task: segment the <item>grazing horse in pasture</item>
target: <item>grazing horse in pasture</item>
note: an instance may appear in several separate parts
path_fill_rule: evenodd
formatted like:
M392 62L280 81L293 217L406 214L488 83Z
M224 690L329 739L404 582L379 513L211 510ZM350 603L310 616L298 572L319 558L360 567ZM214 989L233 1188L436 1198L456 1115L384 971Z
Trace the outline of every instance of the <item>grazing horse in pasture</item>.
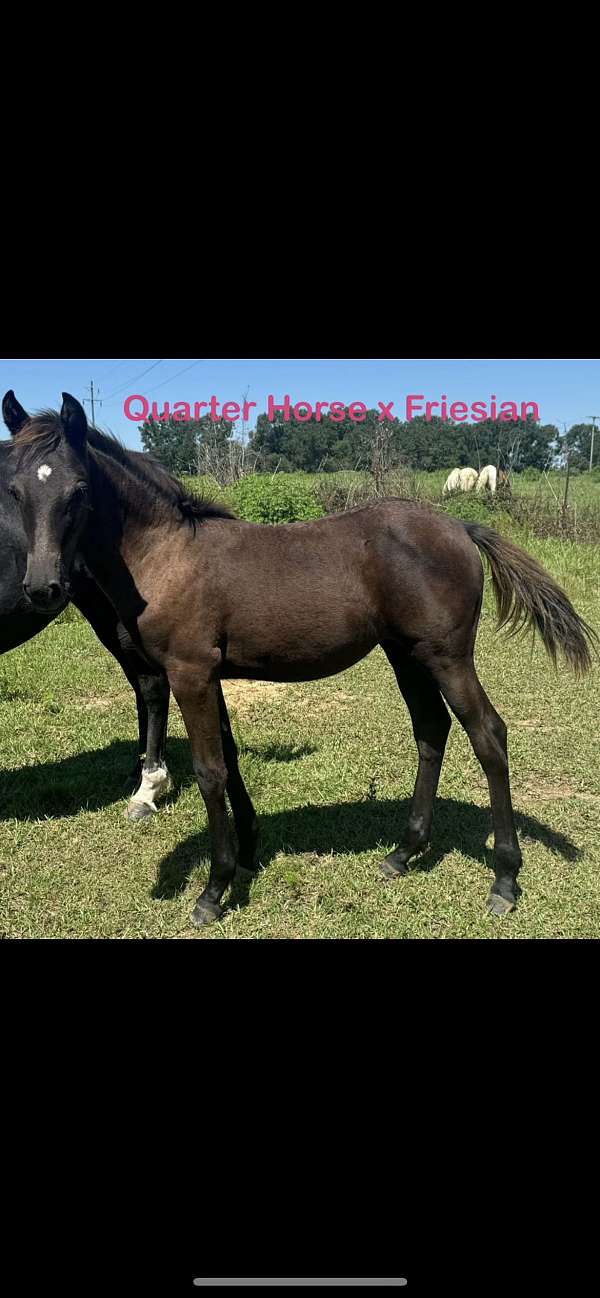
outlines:
M444 496L454 491L460 490L465 492L472 490L476 483L478 478L477 471L469 467L464 468L456 468L452 470L444 485L442 493Z
M450 722L447 703L464 728L488 780L494 829L495 876L487 906L497 916L512 910L517 902L517 877L522 861L511 802L506 725L487 697L476 674L473 654L483 595L484 573L480 552L488 559L498 603L500 624L537 628L552 659L561 651L576 672L589 669L594 635L551 576L527 553L485 526L461 521L411 501L390 498L334 516L274 527L237 520L227 510L190 497L174 479L160 483L112 438L88 432L84 409L72 396L64 393L61 412L30 419L14 438L14 490L27 538L26 591L37 608L64 596L77 551L116 610L136 649L168 677L190 738L194 771L207 811L211 843L210 877L192 915L198 927L222 915L221 901L234 876L237 861L224 794L230 795L241 865L254 869L258 824L239 769L221 686L222 679L238 678L298 682L327 677L354 665L379 644L387 655L411 715L419 762L408 826L401 843L381 864L386 876L397 878L429 841L433 809Z
M27 562L27 543L20 512L11 490L13 468L9 453L12 443L0 441L0 654L15 648L40 632L60 613L70 599L90 623L101 642L117 660L135 693L139 731L139 758L130 781L135 788L126 813L131 821L143 819L156 810L155 799L168 788L169 778L164 756L170 692L165 674L157 674L132 646L112 604L93 579L79 557L74 561L68 586L47 599L44 605L34 606L23 588ZM2 409L5 423L13 438L29 420L29 416L19 404L11 390L4 398ZM144 775L142 768L144 761L151 770ZM94 439L94 430L90 429L90 439Z
M508 476L502 469L498 470L495 465L487 465L481 471L477 480L476 491L489 490L493 496L501 488L508 491L510 486Z

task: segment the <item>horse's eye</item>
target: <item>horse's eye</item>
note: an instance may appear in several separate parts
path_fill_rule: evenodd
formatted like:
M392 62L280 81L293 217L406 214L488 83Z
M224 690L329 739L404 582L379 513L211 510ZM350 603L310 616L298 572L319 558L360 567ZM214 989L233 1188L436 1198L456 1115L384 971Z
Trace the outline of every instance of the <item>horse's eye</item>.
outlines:
M11 484L8 489L9 493L16 501L20 501L22 499L21 494L18 489L14 484Z

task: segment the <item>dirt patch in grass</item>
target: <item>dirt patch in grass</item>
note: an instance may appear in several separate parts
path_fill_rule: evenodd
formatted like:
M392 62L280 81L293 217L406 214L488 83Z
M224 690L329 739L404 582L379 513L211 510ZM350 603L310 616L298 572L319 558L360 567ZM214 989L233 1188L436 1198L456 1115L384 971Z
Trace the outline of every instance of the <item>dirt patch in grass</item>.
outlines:
M303 705L305 712L311 715L327 714L356 701L356 696L340 690L328 690L323 692L319 691L306 699L306 703Z
M553 783L528 783L524 785L520 792L533 799L544 801L551 801L559 799L572 798L593 803L600 803L600 795L578 791L565 781Z
M85 710L103 711L107 711L118 705L119 700L128 696L124 691L123 693L114 695L93 697L88 698L82 701L80 706Z
M223 681L223 690L227 706L232 707L243 713L251 706L258 703L271 701L279 697L289 689L288 685L280 683L241 680L243 681Z
M511 727L514 727L536 731L538 733L551 733L557 729L557 727L543 725L540 719L533 718L525 720L512 719L506 723Z

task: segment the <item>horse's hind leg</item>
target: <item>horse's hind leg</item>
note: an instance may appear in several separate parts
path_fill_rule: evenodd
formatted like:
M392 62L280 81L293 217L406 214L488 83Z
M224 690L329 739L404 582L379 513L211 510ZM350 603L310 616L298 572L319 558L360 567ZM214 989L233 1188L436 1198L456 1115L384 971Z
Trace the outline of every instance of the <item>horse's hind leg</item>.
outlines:
M396 675L397 681L410 712L419 758L417 777L409 814L408 824L402 844L382 862L381 869L389 878L406 873L407 864L411 857L424 849L429 841L434 805L447 738L451 722L438 688L427 669L393 644L384 643L383 647Z
M238 766L238 754L220 681L218 687L219 712L224 756L227 769L227 780L226 791L230 802L239 844L239 865L248 870L254 872L256 868L255 858L258 841L258 824L254 808Z
M465 730L488 781L494 830L494 857L496 876L488 900L488 906L494 915L502 915L512 910L517 902L517 875L522 863L522 859L516 831L510 791L506 725L489 700L476 674L472 658L466 658L458 661L433 655L429 662L431 671L443 695Z
M136 822L146 818L156 811L156 799L167 792L170 785L170 779L165 760L165 748L170 692L167 677L162 674L141 674L138 678L139 690L147 715L146 740L138 784L130 800L125 814L128 820Z

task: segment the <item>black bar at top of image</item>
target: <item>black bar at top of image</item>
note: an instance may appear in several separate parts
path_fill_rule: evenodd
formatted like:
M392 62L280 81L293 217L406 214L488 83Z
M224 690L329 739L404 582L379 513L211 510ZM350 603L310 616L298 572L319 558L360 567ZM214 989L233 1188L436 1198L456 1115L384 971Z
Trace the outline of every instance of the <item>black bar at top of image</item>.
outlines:
M193 1284L199 1287L222 1286L299 1286L307 1287L312 1286L359 1286L366 1287L377 1286L398 1287L407 1285L407 1278L400 1278L311 1278L289 1278L285 1279L271 1278L260 1279L256 1278L195 1278Z

